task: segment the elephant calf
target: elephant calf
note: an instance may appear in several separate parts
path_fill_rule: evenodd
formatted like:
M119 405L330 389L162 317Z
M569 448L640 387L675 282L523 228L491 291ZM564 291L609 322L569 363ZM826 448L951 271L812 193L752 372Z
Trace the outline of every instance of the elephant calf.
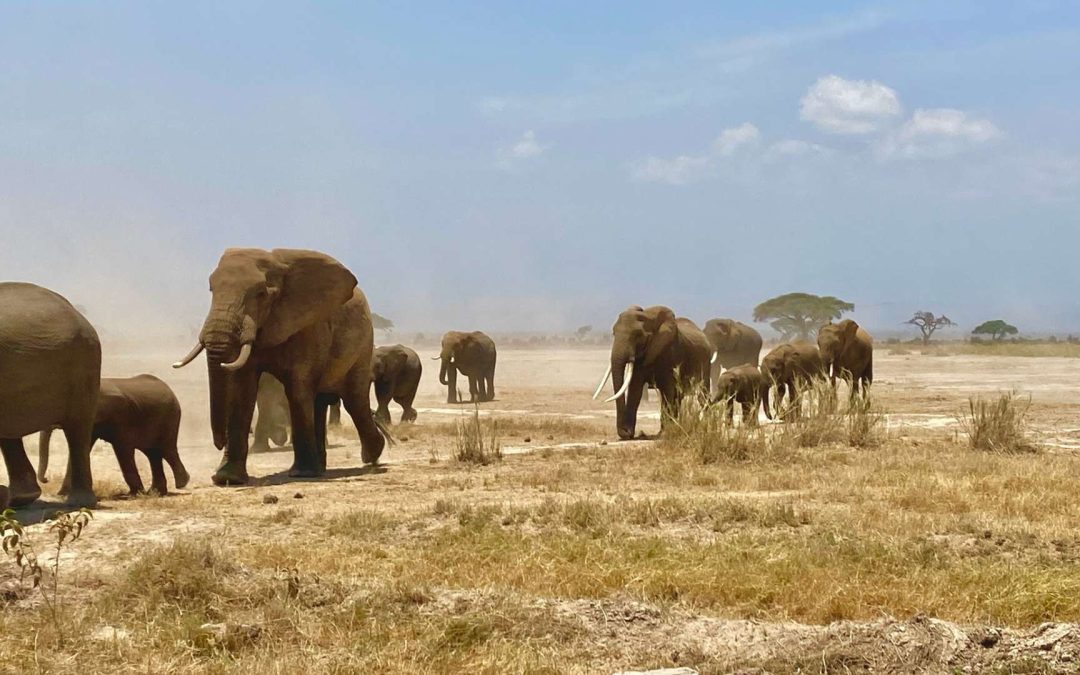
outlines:
M374 350L372 372L376 398L378 405L375 415L377 421L389 424L391 419L388 405L392 399L402 407L401 423L415 421L418 413L412 406L417 392L422 373L422 363L416 352L411 348L399 345L378 347Z
M745 365L727 370L719 376L712 402L722 404L729 422L733 420L734 403L741 403L743 423L754 426L758 424L757 408L767 396L770 384L757 366ZM771 415L766 408L767 415L771 420Z
M177 488L183 488L189 481L189 475L179 457L177 447L177 439L181 414L180 405L170 386L148 373L129 378L102 378L93 428L93 440L101 439L112 445L126 483L132 495L144 492L144 487L134 459L134 450L140 449L149 460L152 474L151 491L162 495L167 493L167 484L162 462L169 462ZM40 432L38 477L45 483L48 464L51 429ZM70 476L65 478L63 491L67 489Z
M824 379L825 371L817 346L803 342L780 344L762 359L760 370L770 386L775 385L777 389L775 408L780 409L786 395L791 406L797 405L800 388L813 381ZM763 396L763 405L767 416L771 416L768 395ZM791 414L798 414L793 408Z
M268 373L262 373L259 378L256 404L257 416L251 449L253 453L269 452L271 440L278 447L285 445L289 439L289 425L290 419L289 406L284 387L276 378Z

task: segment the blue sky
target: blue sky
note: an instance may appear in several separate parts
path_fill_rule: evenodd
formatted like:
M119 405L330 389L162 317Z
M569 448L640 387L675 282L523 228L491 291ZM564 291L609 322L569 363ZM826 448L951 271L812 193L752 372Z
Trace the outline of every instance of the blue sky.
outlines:
M375 309L408 329L565 330L588 322L604 328L628 304L666 304L700 322L712 316L748 317L754 303L794 290L837 295L856 304L856 319L889 330L917 309L937 310L969 325L1001 315L1024 328L1080 332L1076 261L1080 234L1080 5L1068 2L960 2L588 3L2 3L0 11L0 277L35 281L64 292L100 324L198 325L209 301L205 280L225 246L308 247L331 252L354 270Z

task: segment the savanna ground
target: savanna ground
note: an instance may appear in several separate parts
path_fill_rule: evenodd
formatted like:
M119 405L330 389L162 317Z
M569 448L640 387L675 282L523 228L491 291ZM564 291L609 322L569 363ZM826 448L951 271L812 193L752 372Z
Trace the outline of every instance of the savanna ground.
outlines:
M965 672L1059 672L1080 669L1080 549L1080 359L878 348L873 406L886 413L865 445L841 419L824 438L800 442L774 424L715 448L699 436L658 441L615 442L612 406L589 400L608 356L604 349L500 351L495 402L480 405L480 424L489 443L493 427L504 457L486 464L458 462L453 457L474 408L446 405L434 362L426 360L417 424L394 427L398 440L377 468L359 469L359 446L350 432L338 433L330 453L330 478L296 483L285 478L290 449L251 457L255 486L222 490L208 484L219 455L209 440L204 369L169 370L176 353L110 355L106 344L105 375L157 374L173 385L186 409L180 451L194 479L188 491L163 498L118 499L122 484L111 450L99 442L92 461L103 502L81 538L63 548L56 613L3 562L4 668L14 672L610 672L686 665L703 672ZM1032 399L1027 421L1041 451L1012 454L970 450L957 420L973 395L991 397L1011 388ZM39 521L58 506L59 468L55 468L42 507L18 512L24 522ZM27 530L47 564L50 535L43 522ZM655 396L638 424L651 434L659 428ZM53 467L63 467L63 443L57 442Z

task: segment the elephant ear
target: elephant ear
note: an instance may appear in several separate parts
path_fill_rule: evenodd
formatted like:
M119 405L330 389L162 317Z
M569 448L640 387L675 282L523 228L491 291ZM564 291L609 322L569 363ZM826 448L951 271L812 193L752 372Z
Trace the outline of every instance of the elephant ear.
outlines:
M320 321L328 319L346 302L352 297L357 282L352 273L332 257L313 251L285 249L276 249L271 253L285 267L276 290L276 298L265 321L259 330L256 342L260 347L271 347L282 343L298 332Z
M649 366L670 349L678 334L678 330L674 314L671 310L665 307L655 307L645 311L646 318L644 324L644 328L649 338L645 353L644 364Z
M849 344L854 341L858 330L859 326L854 320L846 320L840 323L840 328L842 332L843 340L844 344Z

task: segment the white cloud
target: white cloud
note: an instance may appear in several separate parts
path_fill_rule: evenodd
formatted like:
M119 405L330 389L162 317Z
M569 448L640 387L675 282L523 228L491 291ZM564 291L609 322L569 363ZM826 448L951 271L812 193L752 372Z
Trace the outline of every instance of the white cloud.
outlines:
M747 122L739 126L723 130L713 143L712 148L715 153L724 156L730 156L739 148L746 145L756 143L760 135L758 128L751 123Z
M540 156L547 150L547 146L538 143L534 130L526 130L518 141L509 146L498 148L496 165L500 168L509 169L516 163L526 161Z
M666 183L672 185L681 185L697 179L704 175L709 166L709 157L681 155L672 159L665 159L651 156L636 163L632 168L631 174L634 180L640 182L653 182Z
M867 134L880 130L888 120L900 114L901 108L899 98L894 90L876 81L848 80L835 75L829 75L819 79L807 92L800 102L800 114L803 119L809 121L826 132L840 134Z
M785 139L772 144L769 149L767 154L779 156L796 156L805 155L813 153L823 153L827 151L826 147L817 144L795 139Z
M990 120L974 117L963 111L954 109L940 108L936 109L917 109L910 120L892 137L885 139L882 148L885 155L909 158L947 157L974 146L986 143L1000 136L1000 132Z

